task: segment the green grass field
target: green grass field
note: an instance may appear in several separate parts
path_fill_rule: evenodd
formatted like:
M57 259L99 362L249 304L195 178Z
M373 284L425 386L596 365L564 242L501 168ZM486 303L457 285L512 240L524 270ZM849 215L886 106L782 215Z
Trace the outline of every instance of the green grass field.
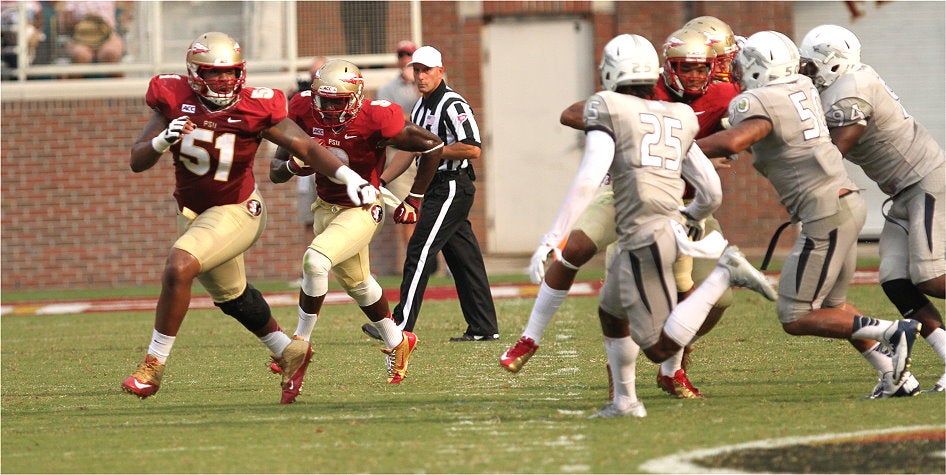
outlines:
M217 311L191 311L178 338L159 394L143 401L121 392L118 386L145 354L153 320L152 313L85 314L72 316L6 316L2 318L2 473L33 473L618 473L639 472L644 461L681 452L788 436L806 436L923 425L944 426L946 402L942 394L903 399L864 401L875 380L865 361L844 341L788 336L778 327L773 304L747 291L737 291L736 302L716 330L698 343L690 375L707 399L677 401L654 386L655 365L639 357L637 390L649 413L647 418L588 419L607 399L606 361L596 316L596 297L567 299L537 353L520 374L509 374L498 366L498 355L520 335L532 304L532 299L497 300L502 336L499 343L449 343L464 327L457 301L427 302L417 328L420 340L406 381L388 386L379 343L363 335L358 327L366 320L353 305L326 307L313 336L315 355L297 404L280 406L278 378L267 371L268 351L236 322ZM877 286L854 286L849 299L868 314L894 319L896 311ZM922 339L915 347L913 371L926 388L943 373L943 364ZM295 328L295 308L273 309L285 329ZM903 471L944 473L943 458ZM889 456L915 461L923 456L909 446ZM804 471L786 461L785 472ZM842 461L835 471L849 471Z

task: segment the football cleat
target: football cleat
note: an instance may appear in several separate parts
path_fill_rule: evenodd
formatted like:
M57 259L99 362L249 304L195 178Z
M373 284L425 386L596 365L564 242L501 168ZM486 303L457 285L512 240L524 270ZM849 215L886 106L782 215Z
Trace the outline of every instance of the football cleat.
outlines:
M270 371L275 374L281 374L282 370L277 362L278 358L274 355L270 354L271 361L269 367ZM292 335L291 340L304 340L301 336L296 335Z
M539 348L533 339L523 335L516 343L505 351L500 358L500 364L507 370L514 373L518 372Z
M664 391L680 399L703 398L704 396L700 393L698 389L694 387L688 379L685 370L681 369L677 370L672 377L663 375L658 366L657 381L657 386Z
M410 357L418 341L416 335L411 332L406 331L402 331L403 338L401 343L392 349L381 348L381 351L386 354L385 359L388 371L387 380L389 384L398 384L405 378L409 362Z
M142 399L146 398L156 393L159 389L165 368L165 364L161 364L155 356L148 354L145 359L130 376L125 379L122 384L122 389L126 392L133 394Z
M775 290L764 275L749 263L743 253L735 246L728 246L718 261L718 264L726 268L730 271L730 283L734 286L746 288L754 291L762 295L770 301L776 301L778 296Z
M883 336L883 342L891 352L891 357L893 365L893 381L898 384L902 383L910 367L911 361L911 353L916 337L922 326L918 321L910 319L896 320L885 332Z
M282 356L275 359L275 362L279 368L282 376L281 384L282 390L280 404L289 404L294 403L302 387L306 369L311 359L313 353L312 346L306 341L293 339L285 349Z
M612 401L610 402L597 412L588 417L589 419L598 418L607 418L624 417L628 416L640 418L646 417L647 413L642 401L636 401L623 407L620 407Z
M902 383L894 383L892 376L893 372L887 372L879 379L877 384L871 393L863 399L875 399L901 397L910 397L918 395L921 392L918 380L909 371L904 374L904 379Z
M921 392L925 393L933 393L944 392L946 389L946 374L945 374L930 388Z

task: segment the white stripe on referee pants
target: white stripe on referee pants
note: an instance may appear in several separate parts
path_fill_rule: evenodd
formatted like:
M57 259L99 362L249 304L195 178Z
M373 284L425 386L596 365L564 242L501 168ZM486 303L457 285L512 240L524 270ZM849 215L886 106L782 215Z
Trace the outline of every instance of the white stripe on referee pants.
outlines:
M448 195L442 206L435 222L422 249L416 268L412 277L408 293L404 301L403 320L400 326L402 331L407 321L407 316L411 313L413 299L416 292L419 280L424 270L429 253L430 248L433 242L437 237L440 229L447 213L448 212L456 194L456 184L455 180L448 181L449 187Z

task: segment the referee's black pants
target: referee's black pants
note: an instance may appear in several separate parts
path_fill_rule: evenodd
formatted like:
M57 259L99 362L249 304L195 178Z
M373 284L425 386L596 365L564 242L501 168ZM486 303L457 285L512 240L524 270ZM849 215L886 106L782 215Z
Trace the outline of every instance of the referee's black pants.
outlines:
M419 218L408 244L400 289L400 301L392 313L397 323L405 322L403 329L412 332L419 313L430 275L435 270L437 254L441 251L454 279L462 312L468 326L465 333L476 336L490 336L498 334L497 318L482 255L468 216L474 201L475 186L465 170L458 172L441 171L437 173L423 199Z

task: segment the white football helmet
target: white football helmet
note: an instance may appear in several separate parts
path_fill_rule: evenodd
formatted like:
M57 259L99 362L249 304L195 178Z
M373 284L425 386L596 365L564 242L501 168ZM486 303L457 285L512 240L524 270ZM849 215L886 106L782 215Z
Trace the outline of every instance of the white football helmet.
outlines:
M859 67L860 63L861 44L855 35L851 31L836 25L822 25L816 27L806 34L801 43L800 50L803 65L800 72L810 77L818 89L823 89L829 86L840 76Z
M734 78L740 82L745 89L752 89L774 83L781 82L798 74L799 68L799 51L791 39L781 33L773 31L762 31L748 37L736 57L733 70Z
M186 58L189 85L199 96L211 103L221 107L227 106L234 102L245 83L246 75L245 64L240 46L235 40L225 33L217 32L209 32L202 35L192 42L187 51ZM235 69L235 78L226 80L207 80L202 76L206 71L216 69Z
M644 37L632 34L622 34L615 37L605 45L599 67L602 85L606 90L615 91L619 86L630 85L652 85L656 83L659 73L659 62L657 53L653 45Z

